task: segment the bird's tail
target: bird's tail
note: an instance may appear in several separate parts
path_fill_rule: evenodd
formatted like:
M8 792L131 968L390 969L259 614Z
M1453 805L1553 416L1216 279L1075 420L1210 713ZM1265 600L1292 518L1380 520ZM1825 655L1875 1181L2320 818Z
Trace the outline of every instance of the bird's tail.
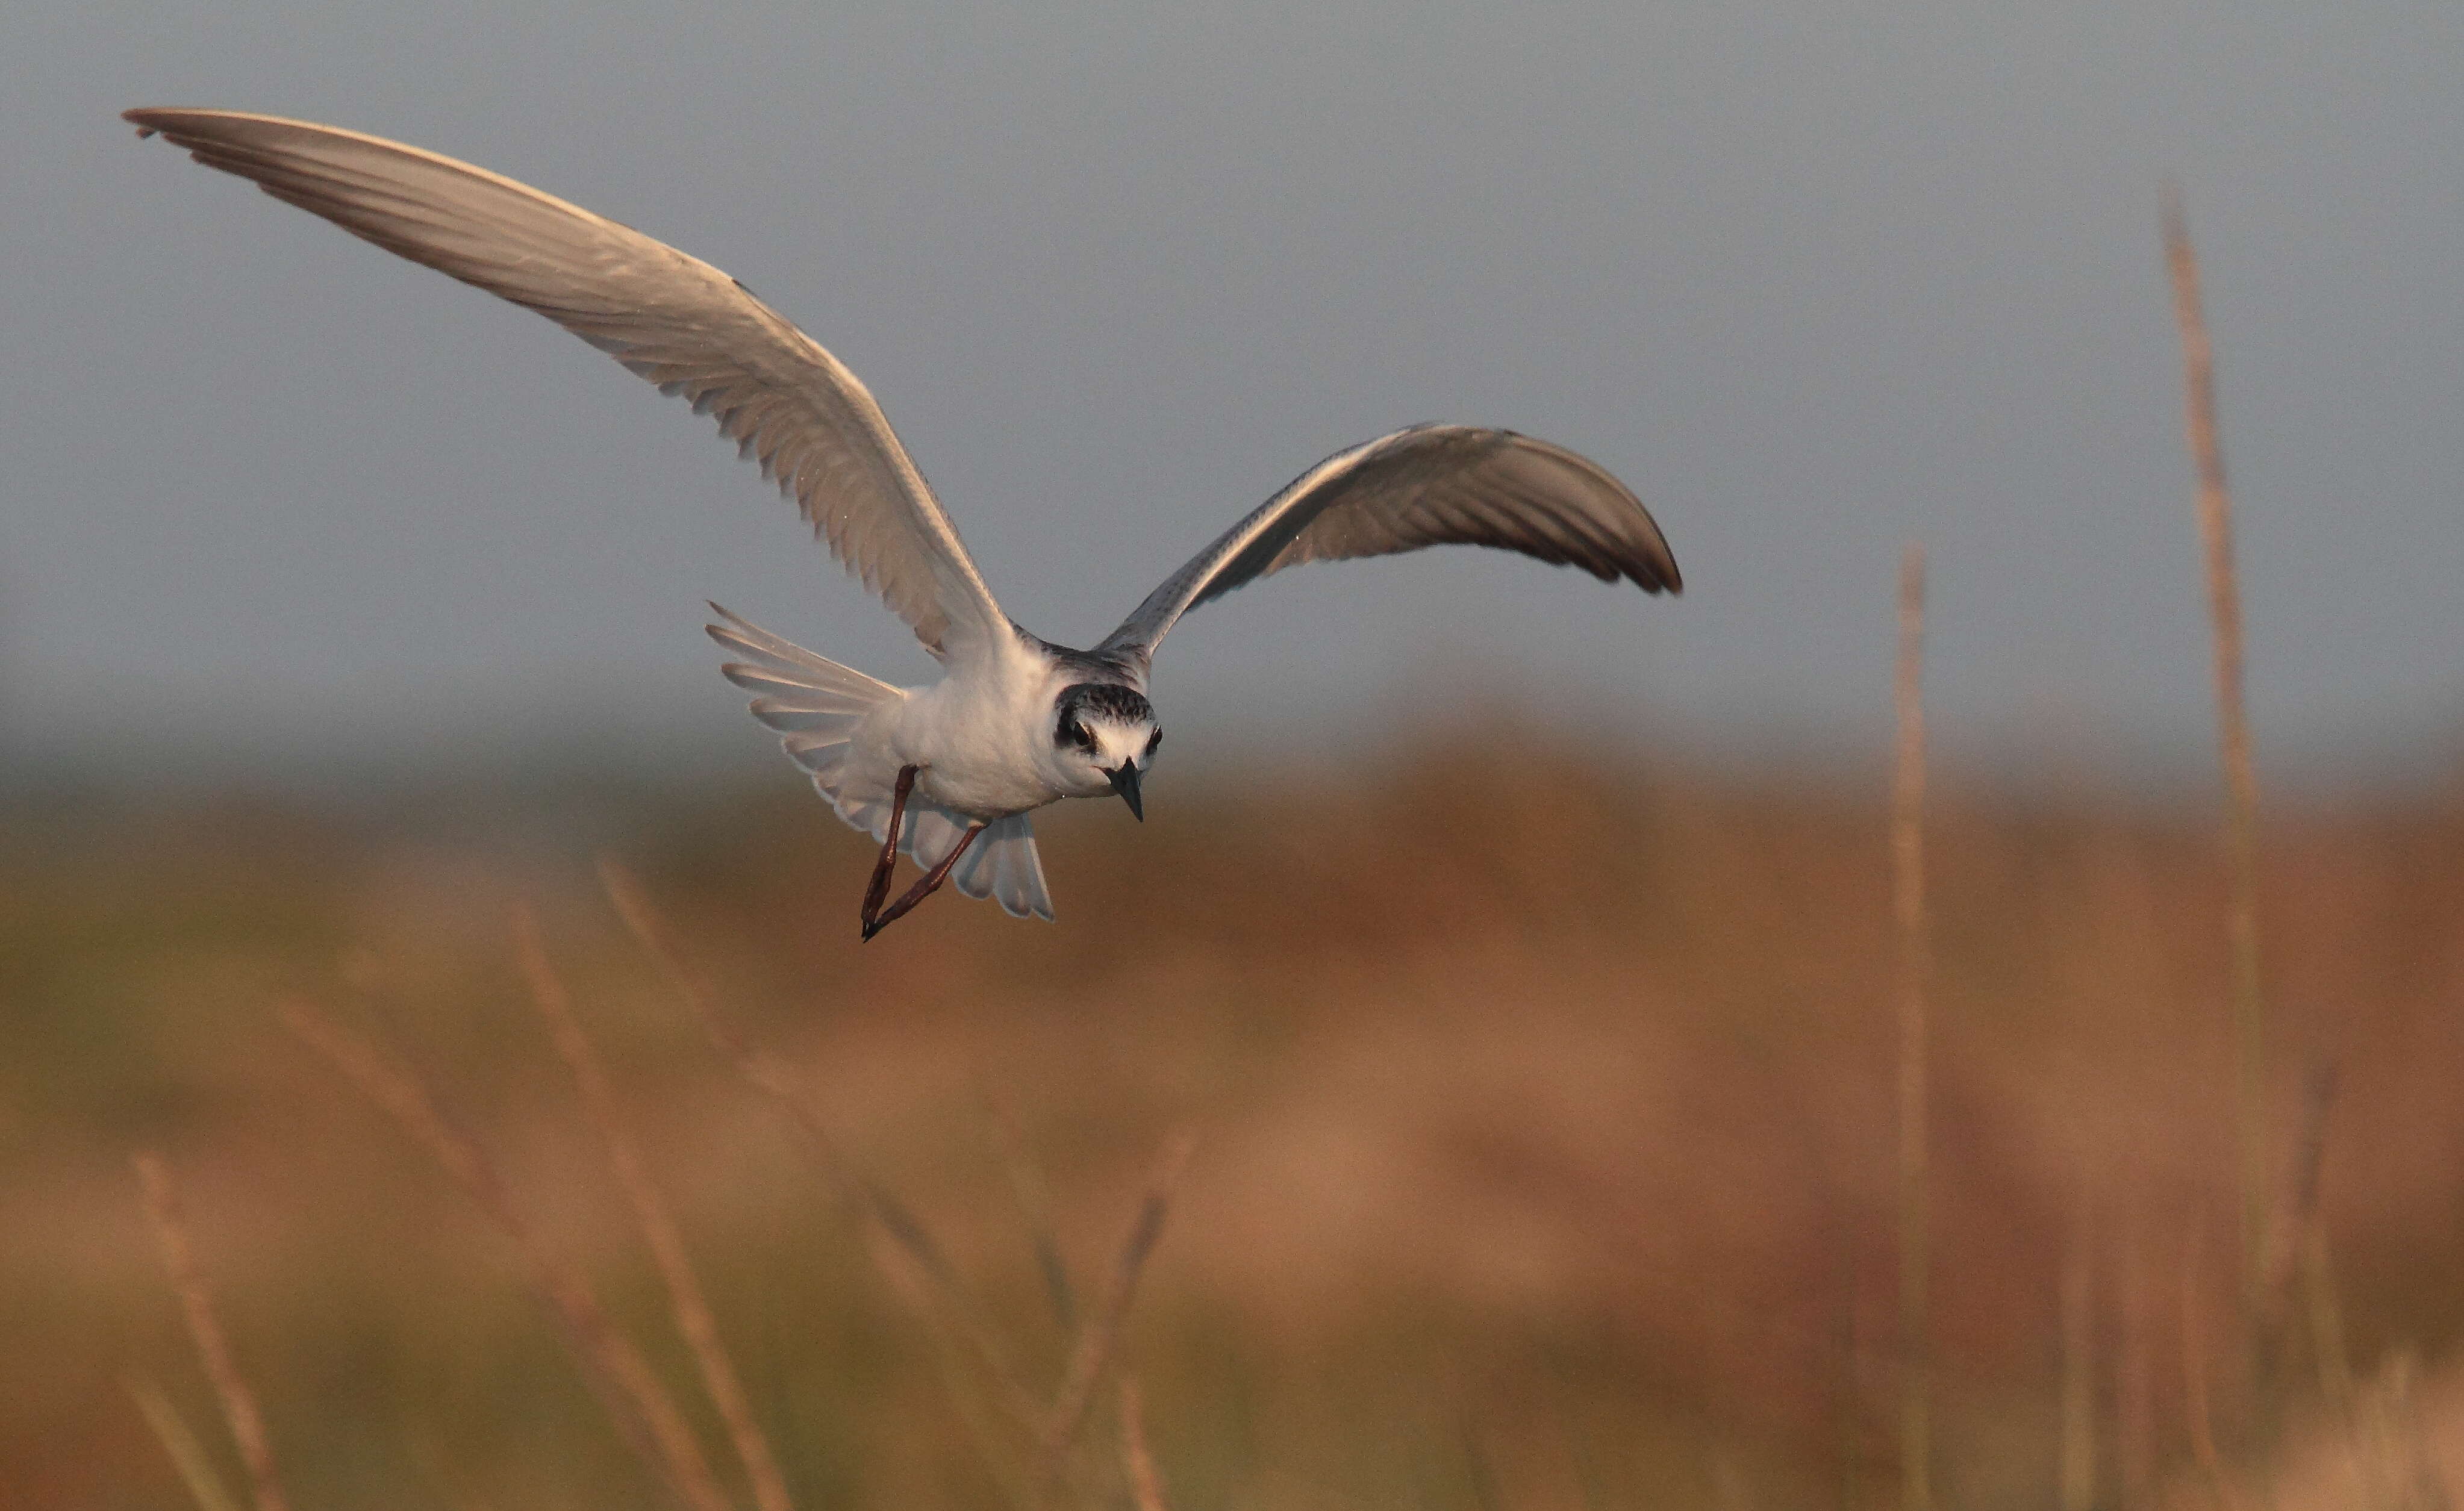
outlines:
M732 682L756 695L749 708L758 721L781 734L781 744L792 760L811 774L817 789L844 815L847 812L842 788L849 740L866 713L903 695L899 689L831 661L748 623L717 604L710 605L721 622L707 625L707 633L723 647L749 659L724 664L722 673Z
M1038 918L1049 922L1054 916L1028 815L1017 814L992 823L958 865L952 878L963 895L975 898L993 897L1011 916Z
M755 718L781 734L782 747L845 821L879 840L887 834L891 795L886 790L867 790L848 768L849 742L867 713L904 695L901 690L796 646L712 603L720 620L706 630L721 646L746 658L721 667L730 681L756 695L750 707ZM1014 916L1053 917L1029 820L1022 813L991 824L953 871L952 880L964 896L991 897ZM972 821L919 798L909 802L900 847L927 869L948 855Z

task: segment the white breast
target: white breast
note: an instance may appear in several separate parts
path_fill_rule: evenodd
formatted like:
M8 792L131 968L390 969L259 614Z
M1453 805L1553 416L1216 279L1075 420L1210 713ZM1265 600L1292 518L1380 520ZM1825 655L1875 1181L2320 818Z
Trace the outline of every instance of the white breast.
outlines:
M869 765L878 761L891 781L902 765L919 766L917 791L933 802L987 821L1044 806L1063 797L1077 796L1054 760L1048 720L1055 688L1049 662L1022 646L989 667L957 668L947 679L882 711L881 727L858 736Z

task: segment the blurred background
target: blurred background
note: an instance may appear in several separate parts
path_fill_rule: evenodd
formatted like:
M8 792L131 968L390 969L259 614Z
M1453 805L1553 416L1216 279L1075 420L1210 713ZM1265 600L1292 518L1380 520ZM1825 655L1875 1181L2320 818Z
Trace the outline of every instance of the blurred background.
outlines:
M161 1149L298 1504L658 1504L485 1223L417 1148L280 1025L303 1000L394 1047L496 1156L521 1207L688 1390L657 1285L517 968L510 911L530 903L671 1198L800 1505L998 1505L1011 1489L865 1216L725 1062L601 892L598 857L629 866L720 1017L791 1066L841 1153L912 1206L1041 1390L1071 1347L1030 1240L1046 1226L1090 1296L1167 1141L1196 1140L1119 1348L1176 1507L1903 1504L1888 778L1893 572L1903 541L1929 548L1934 1018L1932 1486L1942 1504L2419 1503L2464 1462L2455 1266L2464 1234L2464 716L2460 386L2464 19L2426 4L2083 7L907 9L94 5L3 18L0 507L0 1505L194 1503L136 1401L167 1401L240 1481L140 1215L129 1152ZM818 804L713 670L705 598L894 682L933 666L702 423L549 325L132 139L115 113L143 102L262 109L401 138L532 182L716 262L829 346L873 387L1013 615L1050 640L1088 644L1211 535L1329 451L1418 420L1509 425L1597 458L1651 504L1687 574L1673 602L1481 553L1299 571L1209 606L1172 637L1154 691L1172 736L1140 827L1109 803L1038 817L1060 923L1031 927L953 896L857 948L867 846ZM2156 194L2184 186L2218 348L2259 746L2271 1253L2244 1273L2208 632Z

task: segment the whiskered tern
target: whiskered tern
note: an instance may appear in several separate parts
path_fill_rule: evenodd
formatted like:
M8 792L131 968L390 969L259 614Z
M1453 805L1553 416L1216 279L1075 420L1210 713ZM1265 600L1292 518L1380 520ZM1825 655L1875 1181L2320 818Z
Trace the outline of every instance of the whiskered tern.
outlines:
M706 415L797 504L835 557L906 622L945 671L931 687L898 688L832 662L717 608L708 633L736 657L721 668L842 819L882 843L859 914L866 940L948 882L1018 916L1053 917L1028 815L1062 798L1119 797L1142 820L1141 782L1163 738L1146 691L1154 650L1188 610L1286 566L1463 544L1505 549L1656 593L1683 586L1665 539L1641 503L1604 469L1566 449L1504 429L1419 425L1344 449L1309 470L1175 572L1093 649L1071 649L1038 639L1002 612L946 514L864 384L829 353L721 271L622 225L507 178L416 147L319 124L217 109L142 108L123 119L370 242L543 315ZM924 872L895 902L887 893L901 851Z

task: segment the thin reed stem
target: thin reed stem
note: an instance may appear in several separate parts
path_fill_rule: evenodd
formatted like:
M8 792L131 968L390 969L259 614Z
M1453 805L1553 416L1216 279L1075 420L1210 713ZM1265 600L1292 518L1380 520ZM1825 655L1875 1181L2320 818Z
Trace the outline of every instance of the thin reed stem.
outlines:
M1142 1394L1134 1379L1123 1378L1119 1390L1119 1412L1124 1466L1132 1492L1135 1511L1167 1511L1160 1477L1148 1447L1144 1429Z
M1837 1505L1840 1511L1856 1511L1862 1501L1865 1476L1863 1390L1863 1340L1859 1302L1862 1290L1859 1250L1852 1235L1843 1232L1834 1250L1840 1258L1842 1271L1836 1343L1838 1371L1835 1386L1838 1462Z
M259 1408L230 1349L195 1259L188 1230L169 1171L159 1156L149 1151L132 1157L145 1211L153 1229L168 1279L181 1303L186 1323L247 1468L257 1511L286 1511L287 1506Z
M972 1370L967 1356L972 1350L953 1322L952 1311L927 1283L912 1251L895 1241L885 1229L861 1229L861 1238L890 1290L905 1304L928 1337L946 1396L1004 1498L1018 1511L1037 1511L1047 1502L1036 1463L1031 1409L1010 1399L1006 1392L989 1405L982 1397L999 1382L977 1355Z
M2120 1511L2142 1511L2153 1501L2156 1482L2154 1363L2149 1286L2143 1268L2140 1231L2135 1221L2123 1234L2118 1263L2120 1343L2115 1368L2116 1455Z
M679 1334L684 1338L746 1474L759 1511L793 1511L784 1478L719 1336L715 1321L669 1209L625 1128L606 1070L573 1012L570 996L545 953L534 912L525 906L517 909L515 927L517 953L533 997L582 1095L586 1115L601 1135L611 1167L662 1277Z
M286 1025L422 1145L512 1244L525 1282L552 1319L622 1434L644 1461L661 1474L678 1500L693 1511L730 1511L691 1427L637 1347L609 1319L584 1271L556 1254L525 1218L480 1145L449 1123L416 1077L305 1003L293 1001L281 1010Z
M1194 1145L1185 1133L1169 1140L1119 1250L1099 1307L1082 1330L1044 1434L1049 1459L1057 1465L1067 1456L1081 1430L1132 1303L1144 1266L1159 1239L1173 1194Z
M598 865L604 887L626 927L669 977L715 1049L785 1115L840 1195L889 1237L926 1282L947 1324L964 1342L997 1388L1002 1407L1015 1425L1038 1434L1041 1412L990 1322L923 1222L884 1186L856 1170L841 1150L791 1069L776 1056L754 1048L721 1018L698 978L684 966L646 892L626 868L605 856ZM887 1278L904 1293L907 1278L879 1263L879 1251L868 1247Z
M2203 1246L2199 1231L2194 1229L2184 1252L2180 1282L2181 1339L2186 1417L2195 1461L2208 1482L2218 1511L2241 1511L2214 1436L2212 1407L2209 1382L2206 1331L2199 1297L2198 1274Z
M2098 1449L2096 1426L2096 1347L2091 1226L2084 1200L2064 1258L2060 1286L2061 1334L2061 1399L2058 1502L2063 1511L2093 1511L2098 1494Z
M1894 911L1898 940L1898 1151L1902 1511L1928 1511L1931 1506L1928 1151L1928 985L1931 969L1924 864L1925 742L1922 688L1925 574L1924 548L1911 542L1903 553L1901 571L1895 693L1898 732L1893 808Z
M2335 1290L2321 1198L2328 1128L2340 1076L2334 1064L2321 1064L2307 1077L2301 1132L2297 1147L2282 1235L2271 1259L2271 1293L2288 1295L2297 1285L2304 1302L2319 1387L2327 1407L2339 1419L2349 1421L2356 1391L2339 1302Z
M1078 1326L1076 1290L1052 1220L1050 1200L1038 1169L1026 1150L1024 1137L1012 1111L985 1084L978 1087L993 1152L1002 1168L1030 1242L1056 1323L1065 1334L1073 1333Z
M159 1386L143 1376L124 1375L120 1382L124 1392L141 1412L201 1511L240 1511L239 1504L221 1480L205 1447Z
M2197 513L2204 548L2212 640L2220 761L2226 789L2224 845L2229 886L2228 917L2236 1083L2236 1140L2239 1151L2241 1279L2246 1325L2255 1327L2266 1281L2268 1158L2264 1096L2266 1031L2258 937L2256 782L2244 694L2244 639L2233 538L2232 509L2219 438L2212 349L2202 309L2198 269L2178 187L2167 184L2162 204L2163 234L2183 350L2187 435L2197 476Z

